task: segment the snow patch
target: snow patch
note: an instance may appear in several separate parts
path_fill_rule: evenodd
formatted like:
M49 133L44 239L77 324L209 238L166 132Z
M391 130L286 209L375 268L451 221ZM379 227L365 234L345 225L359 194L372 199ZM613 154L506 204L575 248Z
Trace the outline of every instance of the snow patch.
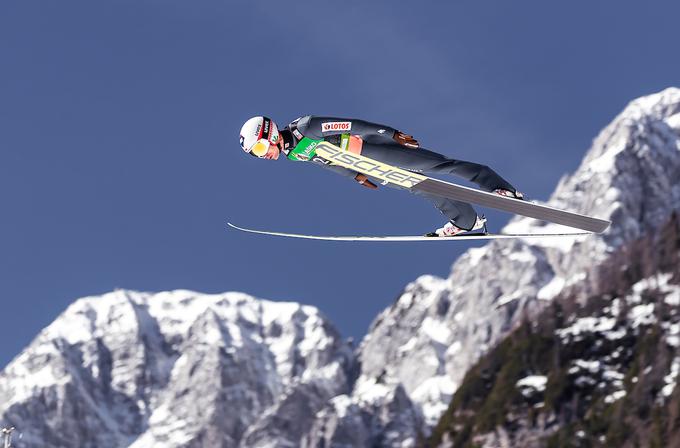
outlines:
M626 336L627 332L626 327L622 327L617 330L609 331L605 332L604 335L608 340L616 340L621 339ZM615 354L617 353L616 351Z
M404 354L409 352L414 349L417 343L417 337L413 336L404 344L398 348L398 353L400 354Z
M446 354L447 357L451 356L455 356L461 349L462 345L460 341L456 341L447 349Z
M62 373L55 373L51 365L47 364L38 370L31 372L22 365L17 364L17 367L10 372L6 372L14 376L23 377L23 381L19 381L12 384L11 391L12 402L19 403L27 400L40 394L40 391L49 387L62 386L72 381L70 375Z
M628 317L632 322L631 324L634 329L641 325L648 325L656 322L656 318L654 314L654 310L655 306L653 302L648 304L638 305L632 308L630 312Z
M375 379L362 378L358 383L355 389L354 396L361 402L374 403L378 402L388 396L392 389L381 383L377 383Z
M568 372L571 374L575 373L582 369L587 371L590 373L597 373L600 369L601 365L600 361L589 361L578 359L574 361L574 367L570 368Z
M603 153L598 157L592 160L588 163L587 168L596 173L606 173L611 172L615 169L616 156L625 150L629 141L625 138L621 138L607 147Z
M624 390L618 390L609 395L607 395L604 399L605 403L610 404L626 396L626 391Z
M451 331L448 326L446 322L442 321L436 320L428 316L424 320L422 324L422 329L425 334L431 339L442 344L447 344L449 339L451 336Z
M480 247L476 248L469 249L466 253L471 267L476 266L487 252L487 247Z
M431 294L437 294L447 289L447 281L439 277L431 275L422 275L416 279L416 281L408 286L414 286L416 285L427 291Z
M607 332L613 329L616 324L616 319L607 317L584 317L577 319L571 326L555 331L562 339L570 336L575 337L584 333L601 332Z
M673 392L675 388L677 381L678 375L680 372L680 357L677 357L673 360L670 371L664 378L664 382L665 384L661 391L662 396L668 398Z
M516 386L519 388L530 388L535 390L542 393L545 389L547 384L547 377L543 375L529 375L517 381Z
M536 260L536 258L532 252L525 246L521 251L513 251L508 257L508 259L522 263L534 263Z
M624 376L624 374L614 370L606 370L603 374L603 378L607 380L613 381L614 380L623 380Z
M680 287L676 287L671 291L667 294L664 300L667 305L671 306L676 306L680 305Z
M666 342L669 346L676 347L676 348L680 346L680 323L674 323L669 325L666 338Z
M680 131L680 113L677 113L669 117L664 120L668 126L672 128L677 131Z
M335 397L330 400L330 403L333 407L337 416L341 419L345 417L348 413L349 408L351 407L353 403L351 398L348 396L343 394Z
M401 308L406 309L410 308L412 306L414 299L414 294L410 292L405 292L405 293L401 295L397 302Z
M551 300L558 295L565 286L565 281L563 277L556 276L538 291L537 298L541 300Z
M422 411L428 425L435 425L443 413L448 407L450 401L457 386L447 375L439 375L426 380L417 387L410 396L415 401L422 404Z
M496 306L498 307L503 306L511 302L521 298L523 296L523 292L521 291L515 291L513 294L509 295L505 295L498 298L497 301Z

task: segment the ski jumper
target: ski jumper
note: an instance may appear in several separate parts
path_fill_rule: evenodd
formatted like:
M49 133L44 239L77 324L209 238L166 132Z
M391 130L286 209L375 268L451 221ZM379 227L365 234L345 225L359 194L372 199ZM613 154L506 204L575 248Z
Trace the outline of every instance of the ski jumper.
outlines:
M283 152L290 160L311 161L318 161L313 148L321 141L326 141L347 150L350 135L361 137L363 141L361 155L408 170L430 173L453 174L476 184L483 190L492 191L499 188L515 192L514 187L486 165L452 159L421 147L411 148L398 143L393 137L398 131L391 127L355 119L315 116L304 116L294 121L280 132L283 139ZM471 229L475 224L477 213L470 204L430 194L414 192L428 200L445 216L461 229ZM338 166L321 164L325 167L345 176L357 176L357 172Z

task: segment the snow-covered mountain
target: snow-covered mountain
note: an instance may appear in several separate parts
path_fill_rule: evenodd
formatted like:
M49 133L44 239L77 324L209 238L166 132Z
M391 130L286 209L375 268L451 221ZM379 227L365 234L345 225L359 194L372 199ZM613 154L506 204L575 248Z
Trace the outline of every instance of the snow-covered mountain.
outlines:
M414 446L418 432L426 434L441 416L467 371L479 357L517 326L522 317L536 314L557 295L569 293L585 298L600 282L595 267L616 250L645 234L652 233L667 220L672 211L680 207L680 89L670 89L633 101L596 139L576 172L563 178L548 203L554 206L612 220L612 226L605 234L570 240L501 240L468 251L455 262L447 279L423 276L407 286L399 299L377 317L359 348L360 374L351 393L342 399L336 398L318 417L338 429L323 435L327 444L346 437L346 433L369 434L361 446L381 445L385 434L403 442L392 446ZM398 417L402 415L395 408L395 396L404 405L404 422L418 422L412 417L414 408L420 411L426 425L415 428L409 425L385 427L364 415L380 415L387 409ZM565 229L526 218L516 218L503 231L522 233Z
M348 391L353 362L351 349L316 308L297 304L258 300L240 293L201 295L187 290L152 294L120 290L103 296L83 298L73 304L35 339L0 375L0 411L3 421L17 427L23 434L21 446L79 447L220 447L266 445L295 446L305 428L298 425L305 413L310 419L327 400ZM279 432L262 430L277 425L286 430Z
M554 206L613 220L606 234L571 240L501 240L468 251L455 262L447 279L424 276L407 285L397 301L377 317L358 349L353 352L315 308L292 303L268 302L237 293L203 295L185 290L154 294L124 291L78 300L50 325L0 374L0 413L4 422L21 429L25 446L86 447L150 446L293 447L411 447L422 443L443 414L470 367L529 316L537 316L559 295L584 300L606 280L599 266L644 235L654 233L680 204L680 89L671 89L633 101L595 140L578 170L561 180L549 203ZM552 231L559 227L520 217L510 222L505 231Z
M610 446L629 448L643 446L680 447L680 390L677 386L680 369L680 215L675 213L659 232L642 238L618 251L599 267L601 279L600 291L581 301L568 295L558 298L535 318L526 320L470 369L428 442L427 446L448 447L481 447Z

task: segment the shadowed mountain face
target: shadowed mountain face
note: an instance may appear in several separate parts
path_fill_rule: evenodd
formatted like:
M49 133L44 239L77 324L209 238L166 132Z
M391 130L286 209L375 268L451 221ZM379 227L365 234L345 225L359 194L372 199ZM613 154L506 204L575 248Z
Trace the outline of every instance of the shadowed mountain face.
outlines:
M645 237L619 250L599 267L601 282L600 290L584 301L568 295L558 298L535 318L527 320L470 369L427 445L444 447L555 446L610 446L621 447L652 446L663 447L680 445L680 391L677 387L680 367L680 221L675 213L659 233Z
M585 324L605 331L613 318L627 332L622 338L635 346L650 304L641 291L657 281L672 289L674 276L659 277L656 271L625 280L612 273L640 239L657 234L680 203L680 89L671 89L634 101L597 137L577 171L561 180L549 203L554 206L613 220L612 228L604 234L574 239L497 241L469 251L455 262L447 279L425 276L407 285L397 301L377 317L357 350L353 352L315 307L254 299L244 294L203 295L187 291L152 294L124 291L78 300L36 338L0 375L0 411L4 421L21 429L26 445L77 447L107 446L335 447L414 446L425 441L445 411L458 418L450 404L468 372L485 355L519 327L530 337L552 334L553 347L570 341ZM520 370L508 378L522 398L553 385L544 360L531 358L537 349L524 342L505 350L511 357L528 350L522 364L536 365L535 371ZM553 310L556 296L583 307L581 315L575 311L551 327L535 328L521 323ZM601 398L618 402L634 391L616 373L597 373L610 376ZM505 232L546 232L566 229L519 217L506 226ZM492 429L503 423L495 413L479 430L474 424L470 432L486 441L505 440ZM565 364L565 368L595 369L592 357L583 357L584 364ZM435 437L460 437L442 422ZM666 305L653 306L657 322L671 322L660 315ZM611 301L608 312L596 307L590 300ZM672 323L659 338L673 340L675 328ZM563 403L530 398L531 405ZM627 301L638 287L640 303ZM620 289L603 292L616 278ZM554 426L545 423L545 435L555 435ZM594 321L582 321L592 309ZM474 400L486 400L475 388ZM658 266L647 261L640 266Z

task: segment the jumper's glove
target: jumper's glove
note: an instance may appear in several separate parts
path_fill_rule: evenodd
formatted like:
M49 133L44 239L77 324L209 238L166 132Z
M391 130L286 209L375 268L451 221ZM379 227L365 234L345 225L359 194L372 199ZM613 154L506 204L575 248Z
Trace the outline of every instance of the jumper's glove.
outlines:
M411 135L405 134L400 131L395 131L393 138L395 141L401 145L406 146L410 148L418 148L420 143L416 140Z
M367 176L361 173L358 173L354 178L357 182L365 187L372 189L376 189L379 187L372 182L367 178Z

